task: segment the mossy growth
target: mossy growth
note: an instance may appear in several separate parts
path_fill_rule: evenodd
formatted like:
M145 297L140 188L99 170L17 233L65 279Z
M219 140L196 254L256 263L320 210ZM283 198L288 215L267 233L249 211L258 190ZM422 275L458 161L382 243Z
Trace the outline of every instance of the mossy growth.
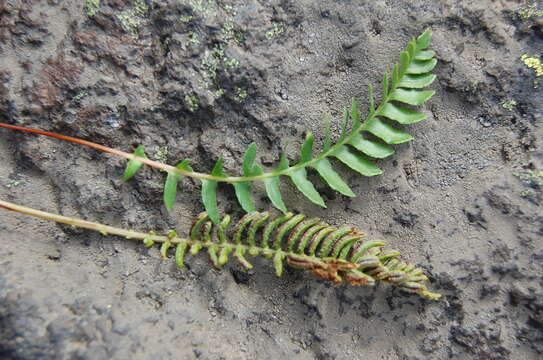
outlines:
M527 170L525 171L514 172L513 175L519 179L519 180L526 188L520 192L520 196L530 201L536 202L541 193L541 189L543 188L543 171L539 170Z
M19 186L22 182L22 180L16 179L10 179L8 183L4 185L6 188L11 189L11 188Z
M81 90L80 92L75 95L72 99L72 101L77 102L81 101L83 98L89 95L89 92L86 90Z
M227 56L225 53L226 43L215 45L211 51L206 51L203 56L201 62L201 74L203 78L203 87L212 91L217 98L221 96L226 92L222 88L217 79L218 72L222 69L229 69L238 67L240 63L238 60Z
M88 17L93 17L99 11L100 5L100 0L85 0L84 9L85 12Z
M189 31L187 34L189 38L189 42L193 44L199 44L200 42L198 35L198 34L192 31Z
M224 57L223 60L225 66L229 68L234 68L239 66L240 64L240 63L237 59L226 57Z
M517 102L513 99L507 99L501 102L501 106L505 109L509 111L514 111L515 107L517 106Z
M219 72L231 70L240 66L240 61L226 54L228 46L242 46L245 42L245 35L236 22L237 11L235 6L209 0L179 0L180 4L185 6L184 14L178 18L187 27L186 40L190 45L206 46L206 44L214 44L203 51L199 50L199 73L201 77L200 82L201 86L210 92L214 98L219 98L225 95L226 91L218 79ZM199 29L199 21L204 18L216 17L216 21L221 25L219 29L210 33L198 33L193 29ZM246 91L240 88L235 94L227 94L229 98L240 103L246 99ZM197 102L188 101L188 96L185 100L191 109L197 110Z
M194 112L199 109L199 101L197 97L193 96L188 96L187 94L184 99L186 105L189 110L189 111Z
M236 87L234 93L234 101L238 103L243 103L246 99L248 95L247 91L246 90L239 87Z
M180 0L179 3L186 6L190 7L195 14L200 17L205 17L210 16L215 14L217 9L217 2L214 0ZM192 16L186 21L187 22L192 20Z
M272 25L272 29L268 30L265 35L267 39L271 39L283 33L284 31L284 25L278 22L273 22Z
M133 7L129 9L123 11L117 15L117 19L119 20L122 27L126 32L130 34L135 38L139 38L139 29L149 9L147 5L144 0L133 0Z
M243 32L236 27L233 19L229 18L224 22L224 24L220 31L220 40L227 43L227 42L232 41L237 44L241 45L245 42L245 38Z
M534 4L529 4L518 9L517 13L520 18L524 19L528 19L534 17L538 17L543 16L543 9L538 9L537 4L533 3Z
M222 56L220 55L224 54L223 50L218 45L211 51L206 51L201 61L202 66L204 74L203 73L204 79L204 85L207 89L210 85L214 84L216 79L217 73Z
M543 171L531 170L525 170L527 171L514 172L513 175L519 179L523 184L532 188L539 189L543 186Z

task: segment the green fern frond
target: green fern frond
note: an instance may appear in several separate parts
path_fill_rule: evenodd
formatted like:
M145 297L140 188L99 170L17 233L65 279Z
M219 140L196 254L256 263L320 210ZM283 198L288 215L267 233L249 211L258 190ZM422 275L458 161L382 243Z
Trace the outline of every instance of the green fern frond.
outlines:
M418 294L425 298L434 300L439 299L441 295L429 291L424 283L429 279L424 275L423 270L400 259L400 252L384 249L386 243L381 241L363 241L364 234L352 227L337 228L326 223L318 218L309 218L302 214L287 213L273 218L269 212L249 212L231 228L231 216L225 215L217 226L211 222L208 213L201 213L194 222L187 238L179 237L175 231L171 231L165 236L128 230L45 212L21 206L0 200L0 207L9 210L78 227L94 230L106 235L116 235L131 239L141 240L147 248L159 243L161 258L167 258L172 251L176 263L179 268L185 267L185 258L188 252L193 256L205 250L214 266L219 269L233 257L245 268L251 269L252 265L246 257L250 256L263 256L272 260L277 277L282 275L285 263L294 268L306 270L320 278L332 281L336 286L345 281L352 285L372 286L378 281L383 281L396 286L405 291Z
M391 120L405 126L425 119L425 115L408 107L422 105L436 92L432 90L419 90L428 86L435 80L436 76L430 73L436 65L435 52L426 50L430 43L431 31L427 30L416 39L410 40L406 50L401 52L399 64L395 64L391 74L384 73L382 84L382 96L380 104L376 108L373 87L369 86L369 100L370 108L368 117L362 122L357 103L353 98L350 111L344 110L340 136L335 144L332 144L329 130L326 131L323 150L315 156L313 147L314 137L310 132L300 148L300 157L297 163L291 166L283 154L279 165L274 171L266 172L255 163L257 151L256 144L252 143L247 150L243 160L243 177L232 177L222 172L215 174L215 170L210 174L218 179L212 181L202 180L202 199L210 218L216 225L219 221L216 198L216 181L232 183L239 203L247 213L255 210L252 198L252 182L259 181L264 182L267 195L274 206L283 212L287 211L279 190L281 176L289 177L297 189L312 202L326 208L325 202L308 177L307 168L315 170L328 186L346 196L354 198L355 194L335 170L329 158L334 158L364 176L373 176L382 174L382 170L370 159L383 159L393 154L395 150L390 146L413 140L412 136L392 125Z
M395 150L390 146L413 140L411 135L393 126L389 121L394 121L402 125L412 124L425 119L425 115L405 106L418 106L423 104L436 92L432 90L420 90L433 82L437 76L430 73L436 65L435 52L426 50L430 43L431 31L427 30L416 39L410 40L406 50L401 52L399 64L393 66L392 74L384 73L382 84L382 99L376 109L373 87L369 86L369 97L370 111L365 121L361 121L357 103L353 98L350 111L344 110L341 133L336 143L332 145L330 131L326 131L323 151L316 156L313 155L314 136L309 132L300 149L300 160L291 167L284 156L277 169L271 172L264 172L262 168L255 164L257 150L254 142L247 149L243 162L243 177L230 177L223 172L215 174L215 170L210 174L219 178L215 181L202 180L202 197L204 205L212 221L217 224L219 220L216 199L216 181L232 182L239 203L247 213L255 210L252 198L252 181L263 181L269 198L273 205L282 211L287 212L279 188L281 175L289 177L299 191L312 202L326 208L324 200L308 178L307 168L311 168L316 171L328 186L346 196L354 198L355 194L335 170L328 158L335 158L353 170L364 176L381 175L382 171L370 158L383 159L393 154Z
M325 202L308 177L308 168L316 171L328 186L346 196L354 198L355 194L335 170L330 159L334 158L353 170L364 176L374 176L382 174L382 170L376 165L373 159L383 159L395 153L392 146L413 140L411 135L392 124L408 125L423 120L425 115L408 107L422 105L434 94L435 90L420 90L430 85L437 77L430 73L436 65L435 52L427 49L431 38L431 30L426 30L423 34L409 42L405 51L400 53L400 62L393 66L391 74L385 72L382 82L382 94L380 102L377 106L373 87L369 85L369 113L365 120L361 120L357 102L353 98L349 112L346 108L343 113L342 130L336 142L332 144L329 130L325 133L324 147L320 153L314 155L314 136L309 133L300 148L300 160L291 166L284 151L275 170L265 172L262 167L256 164L257 152L256 144L252 143L246 151L242 166L242 176L230 176L223 170L223 160L219 158L210 174L193 171L186 160L175 167L157 162L146 158L143 146L138 146L132 155L130 154L87 141L44 131L0 123L0 127L35 133L69 141L121 156L129 159L123 178L127 180L133 177L144 164L165 170L167 174L164 190L164 202L167 209L171 210L176 194L178 181L184 176L192 177L200 180L202 184L201 192L203 204L212 222L219 225L220 219L217 204L217 182L225 182L233 185L238 202L246 212L253 212L255 208L252 197L252 183L259 181L263 182L269 199L275 207L285 213L287 209L282 198L280 188L280 178L284 176L289 177L299 191L312 202L326 208Z

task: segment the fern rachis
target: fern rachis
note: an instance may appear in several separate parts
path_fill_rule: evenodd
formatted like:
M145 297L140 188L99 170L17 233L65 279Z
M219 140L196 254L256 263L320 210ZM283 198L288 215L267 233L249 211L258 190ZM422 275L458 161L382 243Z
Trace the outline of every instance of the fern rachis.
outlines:
M273 260L276 275L281 277L285 261L291 267L306 270L319 277L331 281L336 285L340 284L343 280L352 285L372 286L378 281L384 281L396 286L405 291L418 294L427 299L439 299L440 295L429 291L424 283L428 280L421 269L399 259L400 252L384 249L385 243L380 241L362 241L364 235L354 228L335 228L317 218L308 218L304 215L288 213L273 218L268 211L263 213L253 212L245 214L230 231L231 218L227 214L217 226L211 222L207 213L201 213L194 222L187 238L179 237L175 231L170 231L168 235L160 235L124 229L41 211L0 200L0 208L40 218L100 232L104 235L114 235L141 241L148 247L160 243L160 252L163 258L168 258L170 252L174 252L174 258L178 267L184 267L187 252L194 255L205 249L215 267L220 268L227 263L231 255L243 266L248 269L253 268L246 255L263 256Z
M307 177L307 169L311 168L317 172L330 187L346 196L353 197L354 193L347 184L333 168L330 158L335 158L360 174L366 176L374 176L383 173L370 158L379 159L385 158L395 153L391 145L412 141L413 137L389 124L388 119L403 125L413 124L424 119L425 115L408 108L398 103L414 106L422 105L434 94L434 90L419 90L428 86L435 80L436 76L430 73L436 65L435 52L431 50L426 50L430 43L431 31L427 30L422 34L409 42L406 50L401 52L399 64L394 65L390 76L385 72L382 82L382 94L380 103L376 108L373 87L369 86L369 114L365 120L361 121L357 103L353 98L350 111L344 110L342 131L336 143L332 144L329 130L324 140L324 147L320 153L313 155L314 135L308 134L301 147L299 161L291 167L284 152L275 170L265 172L263 168L256 164L256 144L251 144L246 151L242 165L243 176L230 176L224 172L222 158L219 158L210 174L193 171L189 164L189 160L184 160L176 166L167 165L146 158L144 148L140 146L131 154L83 140L44 131L0 123L0 127L35 133L69 141L129 159L123 178L127 180L134 176L143 164L165 170L168 173L164 189L164 201L167 209L171 210L176 195L177 185L183 175L199 179L202 183L202 201L212 221L217 225L220 221L216 197L217 182L227 182L233 185L239 203L247 213L255 210L252 199L252 182L259 181L264 183L267 195L273 205L286 214L287 209L282 199L279 186L281 176L286 176L290 178L298 190L314 203L326 207L325 202Z

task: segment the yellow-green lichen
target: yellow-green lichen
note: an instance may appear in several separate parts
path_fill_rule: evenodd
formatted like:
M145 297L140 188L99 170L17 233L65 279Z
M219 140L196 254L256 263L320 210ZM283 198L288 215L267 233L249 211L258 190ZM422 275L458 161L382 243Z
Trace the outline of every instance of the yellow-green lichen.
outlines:
M117 18L120 22L123 29L137 39L139 33L139 29L146 15L148 10L148 6L146 5L145 0L133 0L133 7L129 9L123 11L117 15Z
M193 96L188 96L187 94L184 99L189 111L194 112L199 108L199 102L197 97Z
M543 9L538 9L537 5L534 2L533 4L529 4L525 6L524 6L517 10L517 13L520 18L527 19L534 17L538 17L543 16Z
M265 35L267 39L271 39L276 36L279 35L284 32L284 28L283 24L277 22L273 22L272 25L272 29L268 30Z
M181 16L180 19L181 22L186 23L190 22L193 18L193 16L191 15L184 15L186 16Z
M534 70L537 77L543 76L543 65L540 59L536 57L532 57L527 54L525 54L521 56L521 60L523 61L526 66Z
M100 0L85 0L84 9L85 12L88 17L91 17L95 15L99 10L100 6Z
M514 100L512 99L508 99L501 102L501 106L505 109L509 111L513 111L515 108L517 104L518 103Z

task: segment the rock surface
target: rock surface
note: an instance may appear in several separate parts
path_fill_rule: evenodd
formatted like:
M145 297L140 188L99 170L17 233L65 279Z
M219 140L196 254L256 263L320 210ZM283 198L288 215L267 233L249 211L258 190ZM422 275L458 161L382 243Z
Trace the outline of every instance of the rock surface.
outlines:
M432 87L439 91L423 109L429 118L408 128L416 141L397 147L393 158L380 162L384 175L363 179L344 168L340 170L359 197L350 200L319 185L328 203L327 211L312 205L287 183L283 187L289 208L339 224L355 224L373 238L383 238L429 272L433 289L445 295L442 302L428 302L384 285L373 288L333 287L297 270L277 279L268 261L257 261L254 271L245 272L232 263L223 271L213 270L204 255L190 258L184 271L140 245L2 211L0 226L0 358L5 359L439 359L541 359L543 352L543 224L542 79L520 59L523 54L536 57L543 55L543 16L520 2L500 0L376 1L217 1L206 0L152 1L136 0L36 1L8 0L0 3L0 121L60 132L128 151L143 143L151 157L173 163L188 157L199 171L209 171L218 156L224 156L226 170L235 174L247 144L258 142L260 162L271 167L278 159L282 143L299 144L307 130L322 138L322 120L327 113L336 118L353 95L365 108L368 84L376 84L409 39L429 27L434 30L433 47L438 53L437 80ZM0 198L37 208L125 227L160 231L175 228L182 234L201 209L198 182L184 179L173 213L167 213L161 203L164 174L146 168L128 183L120 182L124 161L56 140L0 130ZM223 186L219 200L223 210L240 214L232 189ZM260 208L270 206L262 198Z

